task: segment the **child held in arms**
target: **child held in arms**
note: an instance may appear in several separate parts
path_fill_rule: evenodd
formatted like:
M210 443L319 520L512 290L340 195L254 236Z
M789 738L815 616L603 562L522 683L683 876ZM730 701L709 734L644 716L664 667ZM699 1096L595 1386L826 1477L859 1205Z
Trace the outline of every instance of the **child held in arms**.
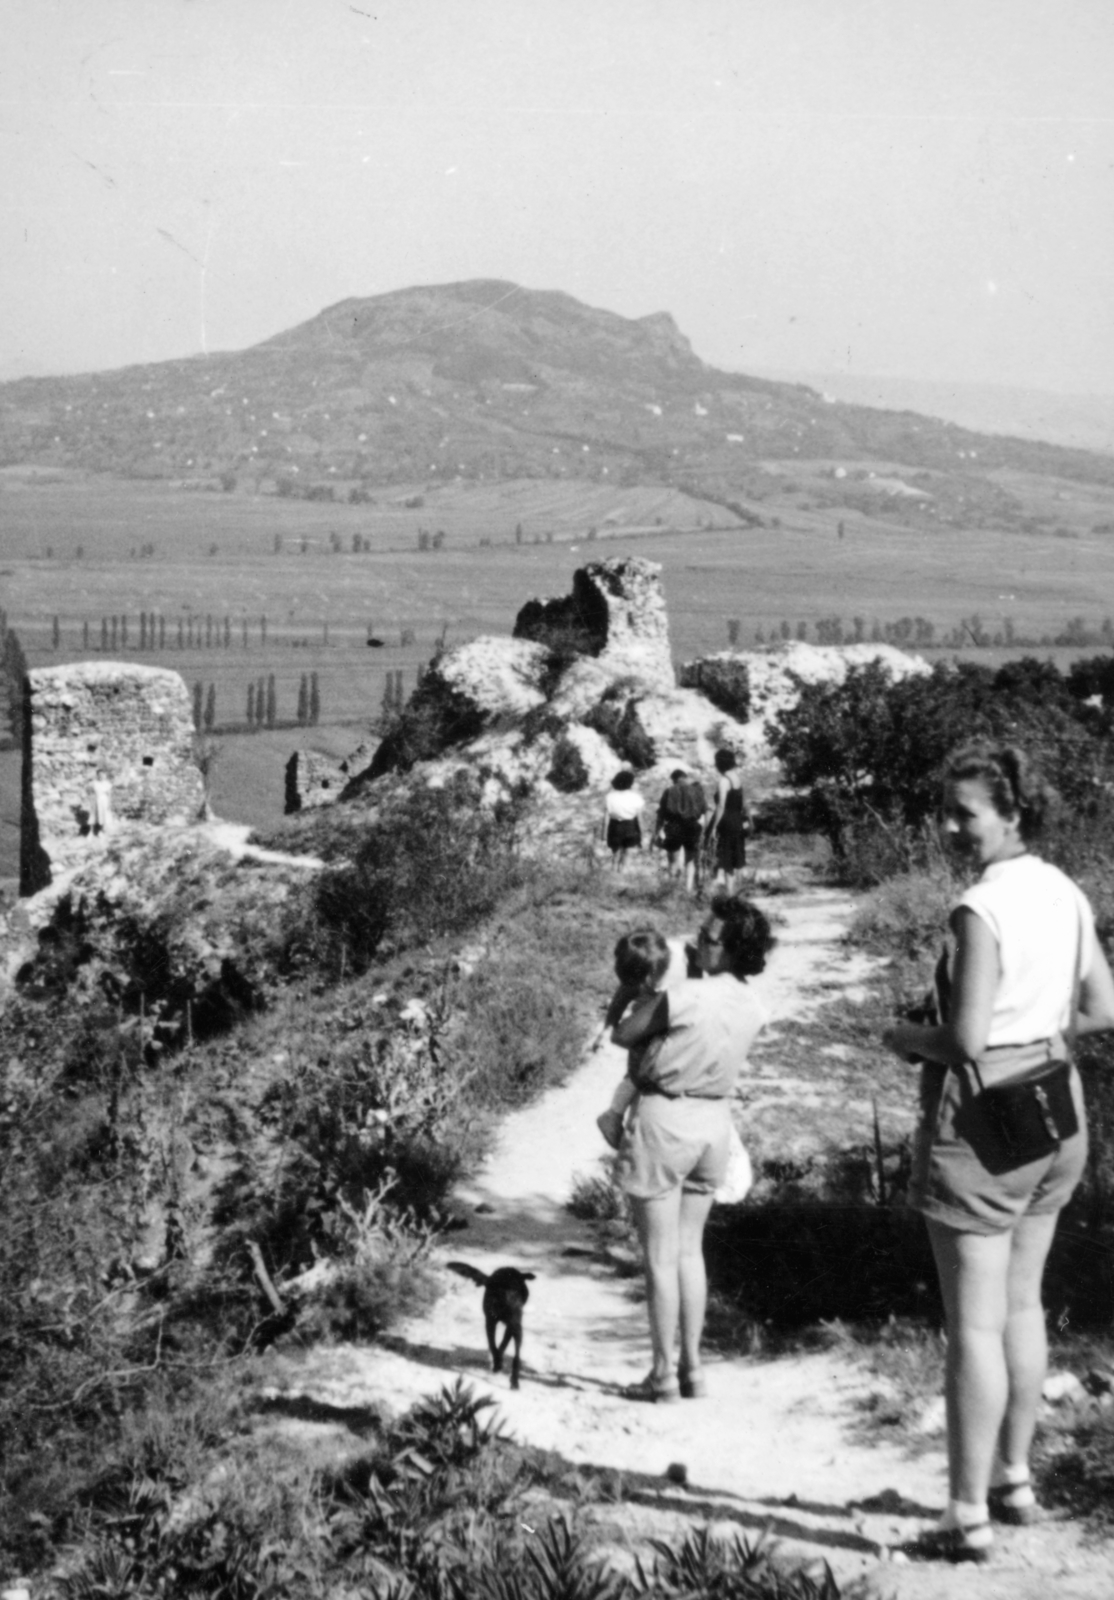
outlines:
M615 946L614 969L619 984L609 1003L597 1045L615 1027L631 1004L642 996L665 991L692 974L690 952L682 939L667 940L655 930L643 929L623 936ZM637 1095L639 1074L649 1052L660 1047L661 1039L657 1038L629 1049L627 1072L615 1090L610 1105L597 1119L597 1125L607 1143L614 1149L619 1149L626 1113Z

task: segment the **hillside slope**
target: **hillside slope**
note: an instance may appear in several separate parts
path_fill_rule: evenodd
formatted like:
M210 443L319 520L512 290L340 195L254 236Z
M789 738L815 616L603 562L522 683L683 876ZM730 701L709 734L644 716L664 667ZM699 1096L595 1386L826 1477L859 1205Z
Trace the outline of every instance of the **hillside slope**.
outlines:
M759 462L831 459L981 477L1004 468L1114 484L1114 457L976 433L930 418L826 400L811 389L717 370L698 359L668 313L633 320L586 306L564 293L527 290L501 281L480 280L347 300L253 349L79 376L24 379L0 386L0 466L27 463L154 477L246 475L259 486L289 492L313 479L365 487L456 476L494 478L557 476L685 485L720 494L743 493Z

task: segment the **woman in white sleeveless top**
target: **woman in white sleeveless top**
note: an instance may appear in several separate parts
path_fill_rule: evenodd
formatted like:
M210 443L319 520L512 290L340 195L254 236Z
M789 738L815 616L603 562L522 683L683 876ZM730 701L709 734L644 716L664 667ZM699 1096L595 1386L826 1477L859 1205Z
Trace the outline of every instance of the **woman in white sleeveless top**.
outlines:
M924 1553L955 1561L985 1561L992 1542L991 1519L1020 1524L1040 1517L1030 1484L1028 1458L1048 1358L1040 1284L1059 1214L1081 1177L1086 1159L1086 1127L1078 1075L1072 1066L1067 1120L1079 1126L1045 1155L1017 1166L991 1159L984 1144L985 1108L975 1102L984 1089L1032 1080L1069 1053L1065 1038L1075 1020L1079 1034L1114 1028L1114 983L1085 897L1061 871L1030 852L1050 795L1018 749L983 743L954 751L945 768L943 822L946 842L979 875L952 911L946 1001L939 1025L900 1022L884 1034L884 1043L903 1059L923 1061L921 1117L909 1200L926 1218L944 1299L948 1338L945 1384L951 1498L939 1528L921 1542Z

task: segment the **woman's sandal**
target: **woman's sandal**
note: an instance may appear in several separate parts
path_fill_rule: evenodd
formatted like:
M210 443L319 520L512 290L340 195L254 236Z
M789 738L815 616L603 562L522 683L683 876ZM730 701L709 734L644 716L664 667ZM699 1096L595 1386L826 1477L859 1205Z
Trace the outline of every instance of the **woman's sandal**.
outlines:
M659 1380L651 1373L638 1383L626 1386L619 1391L624 1399L653 1403L672 1403L681 1400L681 1391L678 1382L671 1378Z
M707 1396L707 1379L701 1367L686 1371L680 1369L678 1374L679 1392L682 1399L701 1399Z
M1057 1508L1046 1508L1031 1498L1023 1504L1012 1504L1009 1497L1021 1489L1032 1489L1027 1478L1020 1483L992 1486L988 1492L987 1502L991 1521L1013 1526L1028 1526L1048 1522L1067 1519L1070 1514Z
M976 1524L970 1527L938 1528L927 1531L914 1541L901 1547L904 1554L915 1560L940 1560L956 1564L967 1562L985 1564L991 1560L994 1540L990 1536L989 1522Z

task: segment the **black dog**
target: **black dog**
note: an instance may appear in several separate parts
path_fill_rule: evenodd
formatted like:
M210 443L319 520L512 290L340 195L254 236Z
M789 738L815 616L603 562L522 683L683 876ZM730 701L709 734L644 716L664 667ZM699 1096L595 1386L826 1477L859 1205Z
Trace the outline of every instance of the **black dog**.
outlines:
M501 1372L504 1353L513 1337L514 1347L511 1369L511 1388L517 1390L519 1386L521 1348L523 1335L522 1313L529 1296L527 1282L535 1280L535 1274L522 1272L513 1267L501 1267L489 1276L462 1262L447 1262L449 1269L482 1287L484 1291L482 1305L493 1372ZM496 1327L501 1323L506 1327L501 1344L496 1344Z

